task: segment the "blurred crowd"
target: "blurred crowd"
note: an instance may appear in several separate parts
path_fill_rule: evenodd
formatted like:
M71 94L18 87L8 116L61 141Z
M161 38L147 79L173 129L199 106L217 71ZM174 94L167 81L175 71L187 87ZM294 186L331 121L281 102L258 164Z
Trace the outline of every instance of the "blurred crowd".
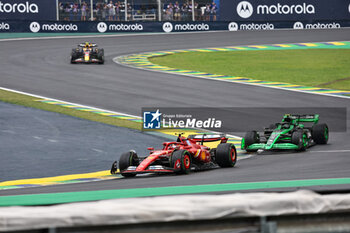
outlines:
M194 12L195 20L198 21L216 21L217 19L218 8L215 2L212 3L200 4L196 2L192 6L192 1L188 1L181 4L177 1L174 3L170 3L165 5L164 10L163 20L172 21L191 21L192 19L192 12Z
M132 8L130 4L125 5L125 3L119 1L114 3L111 1L108 3L98 3L93 5L93 20L104 21L125 21L125 8L128 13L129 21L132 14ZM60 16L60 20L70 21L71 20L76 21L78 20L83 21L90 20L91 16L91 11L90 6L85 2L80 3L82 4L76 3L59 3Z
M124 1L110 1L108 2L99 2L92 5L93 16L93 20L104 21L122 21L129 20L127 21L135 20L134 15L154 15L148 19L157 20L158 6L156 5L138 5L132 6L129 2L126 6ZM192 12L194 13L196 21L217 21L218 6L214 2L210 4L210 0L206 3L199 3L195 2L193 6L191 1L184 1L180 3L177 1L173 3L169 3L163 4L162 20L167 21L192 21ZM60 20L71 21L86 21L91 19L91 11L90 4L83 1L81 4L72 2L60 2L59 4ZM125 18L125 14L127 11L127 17Z

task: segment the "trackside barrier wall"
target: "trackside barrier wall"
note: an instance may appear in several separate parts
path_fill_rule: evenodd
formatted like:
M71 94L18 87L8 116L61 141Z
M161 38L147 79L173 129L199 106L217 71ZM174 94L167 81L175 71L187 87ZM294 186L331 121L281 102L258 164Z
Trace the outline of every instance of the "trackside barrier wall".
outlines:
M262 30L285 29L329 29L346 27L350 27L350 19L348 20L342 20L328 21L324 20L316 21L311 20L299 21L265 21L261 22L257 21L249 21L245 22L241 21L231 22L232 21L208 22L98 22L94 21L82 22L52 21L0 20L0 32L30 32L35 33L39 32L46 33L50 32L57 33L61 32L82 33L88 32L91 33L104 33L127 32L177 32L200 31L207 31L228 30L232 31L245 30Z
M56 20L56 0L0 0L0 23L2 19L3 20Z
M220 20L229 21L302 21L313 20L311 21L320 20L346 20L350 19L350 4L349 0L272 0L221 0L220 5Z
M80 203L74 203L50 206L20 207L0 207L0 231L7 231L37 229L61 227L68 227L112 225L162 222L210 220L241 217L272 216L332 213L338 212L349 213L350 209L350 194L319 195L311 191L302 190L300 191L285 193L250 193L246 194L242 193L221 195L194 195L154 197L125 199L120 199ZM347 231L336 231L339 232L349 232Z

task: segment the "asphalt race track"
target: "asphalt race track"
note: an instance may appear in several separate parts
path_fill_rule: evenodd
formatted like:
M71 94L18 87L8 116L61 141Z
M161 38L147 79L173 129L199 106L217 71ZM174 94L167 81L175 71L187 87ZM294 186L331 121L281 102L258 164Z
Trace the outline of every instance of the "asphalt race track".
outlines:
M108 169L112 165L112 160L116 160L120 156L120 152L125 152L133 149L143 154L147 152L147 147L160 145L165 140L159 137L138 132L138 131L77 118L61 114L0 102L0 134L1 154L0 173L0 182L4 181L64 175L75 173L86 173L99 171Z
M332 97L238 84L206 80L134 69L118 65L112 62L112 58L122 55L141 52L177 49L183 49L228 46L233 45L253 45L279 43L338 41L350 39L350 29L338 30L304 30L254 31L151 35L96 38L91 40L105 49L106 61L105 65L69 65L69 55L71 48L85 39L61 39L10 41L0 42L0 50L7 55L0 58L1 77L0 86L63 100L136 115L140 115L142 107L162 106L167 107L189 107L193 106L232 107L350 107L350 99ZM122 179L87 183L1 191L0 195L110 189L120 189L142 187L153 187L206 184L263 181L322 178L331 178L350 177L350 158L349 131L350 121L347 117L347 133L331 133L329 145L314 147L303 153L265 153L240 162L232 169L220 169L183 176L142 177L134 179ZM338 188L350 189L349 184L330 187L314 187L323 190Z

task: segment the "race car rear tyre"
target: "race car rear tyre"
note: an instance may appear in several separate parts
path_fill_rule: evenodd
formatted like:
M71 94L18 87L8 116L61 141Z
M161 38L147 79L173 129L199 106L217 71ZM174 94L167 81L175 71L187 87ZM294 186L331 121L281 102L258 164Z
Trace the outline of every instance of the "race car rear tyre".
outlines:
M104 49L99 49L97 55L98 60L99 58L99 62L97 63L102 64L104 64Z
M329 130L327 124L323 124L325 123L321 124L317 124L313 125L312 130L312 137L315 143L318 144L327 144L329 136Z
M244 145L246 151L249 152L255 152L258 150L256 149L246 149L249 146L255 143L259 143L260 139L259 141L259 136L257 132L255 131L250 131L245 134L244 139L245 145Z
M215 162L221 167L234 167L235 163L236 165L237 157L237 152L235 147L234 144L230 143L220 143L216 149Z
M77 51L74 49L72 49L71 56L71 62L72 64L77 63L75 61L78 57Z
M188 174L190 171L192 163L192 159L190 153L186 150L178 150L173 152L171 158L171 162L170 164L172 168L174 168L176 174Z
M119 161L119 168L120 172L122 172L126 170L129 166L138 166L139 164L139 159L136 152L132 151L128 151L130 152L123 153L120 158ZM136 175L137 174L127 173L121 173L122 176L127 177L132 177Z
M78 51L75 50L77 49L72 49L72 51L70 55L71 56L70 63L76 63L75 60L76 59L79 57Z
M298 146L298 150L297 148L296 151L305 151L305 150L307 146L307 135L302 131L304 130L297 130L292 133L292 137L291 140L292 144L294 144Z

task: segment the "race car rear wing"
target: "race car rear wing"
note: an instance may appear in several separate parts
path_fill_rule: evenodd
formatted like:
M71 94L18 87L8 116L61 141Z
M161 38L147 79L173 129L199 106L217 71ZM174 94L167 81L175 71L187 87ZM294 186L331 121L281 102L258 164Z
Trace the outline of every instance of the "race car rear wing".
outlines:
M202 142L207 142L222 141L220 142L225 143L227 141L227 137L223 134L198 134L196 135L189 135L188 138L194 141L204 143Z
M302 115L296 114L285 114L283 118L284 123L286 119L289 118L293 120L296 120L297 123L302 122L312 122L316 124L319 120L319 114L306 114Z
M90 43L90 47L97 47L97 44L94 43ZM81 43L77 46L81 47L85 47L85 43Z

